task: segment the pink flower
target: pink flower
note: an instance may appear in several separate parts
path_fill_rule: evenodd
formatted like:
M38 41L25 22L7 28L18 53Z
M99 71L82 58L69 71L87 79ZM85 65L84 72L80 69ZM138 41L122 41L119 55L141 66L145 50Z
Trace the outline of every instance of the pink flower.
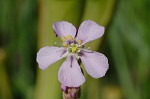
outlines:
M65 86L70 87L78 87L84 83L85 81L85 79L83 75L80 67L77 61L80 58L88 74L94 78L98 78L103 77L108 69L108 65L109 66L107 57L101 53L93 51L88 50L83 48L83 45L102 36L104 33L104 27L101 26L94 22L90 20L85 20L80 26L77 32L76 28L70 23L65 21L57 22L53 24L53 28L57 35L61 38L62 42L62 47L47 46L40 49L38 53L37 54L37 61L39 65L39 67L43 70L47 68L48 66L61 59L65 57L67 57L65 61L62 64L59 70L58 74L58 78L61 83Z

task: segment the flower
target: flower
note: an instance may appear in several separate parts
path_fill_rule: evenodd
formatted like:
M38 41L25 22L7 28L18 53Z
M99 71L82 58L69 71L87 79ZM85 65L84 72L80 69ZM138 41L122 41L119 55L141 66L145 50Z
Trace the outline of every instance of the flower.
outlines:
M93 51L87 50L89 49L84 49L84 44L85 44L100 37L104 34L104 27L99 25L96 23L90 20L85 20L80 26L77 32L76 28L70 23L65 21L63 21L57 22L53 24L53 28L56 34L61 38L62 42L62 46L60 47L48 46L41 48L37 54L37 61L41 69L44 70L50 65L59 60L65 57L67 57L65 61L62 64L59 70L58 74L58 78L61 83L65 86L70 87L78 87L84 83L85 82L85 78L82 73L81 69L77 61L80 58L88 74L94 78L98 78L103 77L108 69L108 65L109 66L107 57L101 53Z

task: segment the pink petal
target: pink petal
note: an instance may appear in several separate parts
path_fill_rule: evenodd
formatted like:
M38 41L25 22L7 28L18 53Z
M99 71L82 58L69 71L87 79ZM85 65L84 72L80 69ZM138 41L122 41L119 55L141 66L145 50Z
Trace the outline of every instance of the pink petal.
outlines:
M61 83L61 88L65 93L67 89L67 87L62 84Z
M61 22L56 22L53 24L53 28L57 35L62 38L64 36L70 35L74 38L76 34L76 29L71 23L64 21L59 21Z
M83 22L80 26L78 30L78 32L77 36L76 41L81 40L82 42L82 44L84 44L88 42L96 39L100 37L104 34L104 27L99 25L96 23L90 20L87 20Z
M82 62L83 62L83 64L88 74L92 76L94 78L98 78L103 77L108 69L109 66L107 57L101 53L89 51L90 50L86 50L82 51L82 53L80 57Z
M65 86L70 87L78 87L84 83L85 81L85 79L81 71L79 64L77 62L76 58L73 56L68 56L66 60L62 65L59 70L58 77L59 81Z
M39 66L43 71L45 69L50 65L64 57L66 56L64 55L68 52L62 47L59 47L61 48L50 46L52 47L47 46L42 48L41 48L37 54L37 61L39 65Z

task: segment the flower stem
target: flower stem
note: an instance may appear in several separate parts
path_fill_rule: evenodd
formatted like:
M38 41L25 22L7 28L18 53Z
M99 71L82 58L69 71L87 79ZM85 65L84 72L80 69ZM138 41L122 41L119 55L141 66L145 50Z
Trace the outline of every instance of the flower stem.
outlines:
M68 87L66 91L67 92L63 92L63 99L79 99L80 95L80 87Z

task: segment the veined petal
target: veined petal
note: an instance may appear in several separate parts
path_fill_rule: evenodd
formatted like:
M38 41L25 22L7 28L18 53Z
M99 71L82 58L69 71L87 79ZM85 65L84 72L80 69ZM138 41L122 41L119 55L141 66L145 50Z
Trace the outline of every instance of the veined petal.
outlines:
M53 28L57 35L61 38L64 36L68 36L69 35L73 37L74 38L76 34L76 28L70 23L65 21L61 21L59 22L55 22L52 27L53 27Z
M104 27L99 25L96 23L90 20L87 20L83 22L80 26L78 30L78 35L77 33L76 41L81 40L82 41L82 45L88 42L98 38L102 36L104 33Z
M74 56L70 55L71 56L68 56L66 60L62 65L59 70L58 77L59 81L65 86L70 87L78 87L84 83L85 81L85 79L81 71L81 69L78 63L77 62L76 58Z
M83 64L88 74L90 75L94 78L98 78L103 77L108 69L109 66L107 57L101 53L89 51L90 50L84 50L80 53L82 53L80 57Z
M58 48L60 47L56 47L50 46L52 47L47 46L42 48L38 51L37 55L37 59L36 59L39 65L39 66L43 71L45 69L50 65L57 61L66 56L67 52L65 49L65 48L62 47Z

